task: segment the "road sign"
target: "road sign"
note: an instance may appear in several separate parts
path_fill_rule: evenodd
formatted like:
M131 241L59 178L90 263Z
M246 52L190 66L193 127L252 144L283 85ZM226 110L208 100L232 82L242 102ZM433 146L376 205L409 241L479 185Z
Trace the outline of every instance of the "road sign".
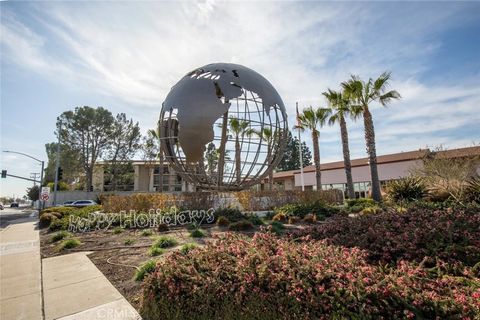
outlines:
M48 201L50 196L50 187L42 187L40 196L40 200L44 201Z

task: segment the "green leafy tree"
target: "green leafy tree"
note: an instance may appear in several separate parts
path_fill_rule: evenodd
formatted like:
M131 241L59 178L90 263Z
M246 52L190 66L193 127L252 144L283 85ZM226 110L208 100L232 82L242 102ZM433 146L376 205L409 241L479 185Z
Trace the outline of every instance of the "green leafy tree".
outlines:
M364 124L366 146L368 155L372 182L372 198L376 201L381 201L382 199L378 174L375 137L373 119L370 111L370 107L373 102L378 102L383 106L387 106L391 101L401 98L400 94L394 90L387 91L391 77L391 73L385 71L376 79L369 78L366 82L362 80L357 76L352 75L350 80L342 83L345 96L350 99L352 106L357 110L356 117L363 116Z
M140 148L140 141L141 137L140 130L138 123L134 123L132 119L128 120L124 113L119 113L113 122L111 140L106 155L108 163L108 168L105 172L110 185L110 190L116 190L117 186L119 180L123 179L122 175L130 175L131 170L128 169L132 166L130 160Z
M282 171L295 170L300 169L300 153L299 148L300 142L297 137L293 137L291 132L289 130L287 134L287 138L286 147L282 159L277 167L277 170ZM304 167L312 164L312 157L311 152L306 143L302 142L301 144L302 160Z
M89 191L92 185L94 167L98 159L104 155L108 150L112 140L113 126L115 120L110 111L101 107L94 108L87 106L82 107L78 107L73 111L67 111L61 114L57 120L57 125L61 139L64 143L69 145L79 153L79 159L85 173L85 190Z
M82 170L82 165L80 161L80 156L78 150L73 149L70 145L61 142L60 149L60 165L63 170L63 175L62 180L69 185L71 185L78 181L78 177ZM56 162L57 146L57 142L52 142L45 145L47 156L48 161L45 170L45 181L49 182L53 182L55 180Z
M302 113L297 116L297 122L298 120L297 128L304 130L309 130L311 131L313 147L314 151L314 160L316 175L316 180L317 190L321 190L320 151L319 142L320 134L319 127L323 127L325 125L331 114L331 110L328 108L315 108L310 107L303 110Z
M26 190L28 198L33 201L39 200L39 192L40 194L39 186L37 185L31 187Z
M347 194L350 199L354 199L355 195L353 183L350 154L348 136L347 126L345 118L352 114L352 107L349 99L346 99L342 93L329 89L327 90L329 91L322 93L328 100L332 113L328 121L330 125L334 125L338 123L340 127L345 172L347 184ZM353 110L353 114L357 114L358 111Z

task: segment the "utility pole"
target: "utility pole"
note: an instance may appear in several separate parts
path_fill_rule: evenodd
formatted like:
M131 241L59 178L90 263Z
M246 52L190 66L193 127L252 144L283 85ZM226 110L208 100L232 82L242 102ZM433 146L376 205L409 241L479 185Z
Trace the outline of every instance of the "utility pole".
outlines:
M60 143L61 141L60 136L60 132L62 123L60 122L59 121L58 134L58 138L56 154L56 167L55 171L54 190L53 205L55 206L56 204L57 196L59 172L60 152Z

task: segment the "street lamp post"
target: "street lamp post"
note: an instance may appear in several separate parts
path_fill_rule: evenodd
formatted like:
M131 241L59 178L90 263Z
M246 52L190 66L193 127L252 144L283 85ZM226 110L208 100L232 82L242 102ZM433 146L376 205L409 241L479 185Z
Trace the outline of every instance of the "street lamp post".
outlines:
M6 150L2 152L9 153L19 154L25 156L34 160L41 163L41 169L40 186L40 190L41 188L43 183L44 173L44 161L36 158L27 154L20 152ZM41 200L39 196L39 200L41 201L41 206L43 209L44 205L44 201Z

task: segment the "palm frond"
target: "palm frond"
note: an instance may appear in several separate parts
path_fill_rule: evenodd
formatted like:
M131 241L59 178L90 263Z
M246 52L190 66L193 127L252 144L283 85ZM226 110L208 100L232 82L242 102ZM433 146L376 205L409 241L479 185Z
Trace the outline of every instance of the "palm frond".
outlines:
M384 106L385 106L394 99L400 99L401 97L401 96L397 91L393 90L390 91L380 96L379 97L378 99L380 103Z

